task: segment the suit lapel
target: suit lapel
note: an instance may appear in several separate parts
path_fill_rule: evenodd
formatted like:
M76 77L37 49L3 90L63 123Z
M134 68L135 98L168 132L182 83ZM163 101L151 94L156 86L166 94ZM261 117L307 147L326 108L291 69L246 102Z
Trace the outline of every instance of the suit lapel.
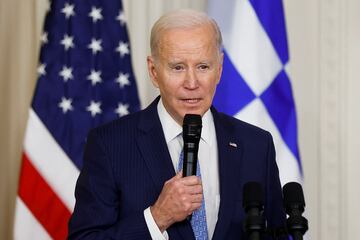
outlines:
M157 104L160 98L158 97L149 107L144 110L139 123L139 128L142 133L137 139L138 146L145 162L148 168L155 186L155 190L159 196L164 184L164 183L175 175L175 171L172 162L165 139L165 138L157 110ZM175 224L167 230L172 240L173 239L194 239L192 229L190 223L186 220ZM183 237L179 238L179 233Z
M241 164L242 152L241 143L236 141L235 137L233 135L234 131L229 123L225 123L221 118L214 108L212 108L217 138L218 150L220 193L220 204L217 223L215 229L214 234L212 239L225 239L226 237L234 208L235 208L236 198L239 191L238 181Z
M160 193L163 186L164 182L171 178L175 175L175 171L173 167L171 159L167 146L157 111L157 104L160 98L157 98L149 107L144 110L139 123L139 128L142 132L137 139L138 146L153 179L156 189Z

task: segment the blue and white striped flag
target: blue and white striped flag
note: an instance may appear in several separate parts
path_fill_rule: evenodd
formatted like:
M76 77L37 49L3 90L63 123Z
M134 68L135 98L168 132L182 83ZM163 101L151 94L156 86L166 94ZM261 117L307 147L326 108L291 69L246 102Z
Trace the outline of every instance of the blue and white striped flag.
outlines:
M295 107L288 71L289 59L283 6L281 0L227 0L226 4L219 0L209 0L209 13L218 23L223 35L224 45L224 61L223 74L214 99L214 104L219 110L270 131L274 139L277 155L277 162L280 173L280 178L282 185L290 181L302 182L302 171L297 140L297 127Z
M132 71L130 55L130 46L127 34L125 14L120 0L108 0L104 1L90 0L52 0L50 9L45 20L44 32L41 37L41 45L40 61L38 69L38 80L33 100L31 105L25 138L16 209L14 239L66 239L68 220L75 204L74 190L76 181L82 166L82 156L87 134L89 129L127 114L140 109L135 79Z

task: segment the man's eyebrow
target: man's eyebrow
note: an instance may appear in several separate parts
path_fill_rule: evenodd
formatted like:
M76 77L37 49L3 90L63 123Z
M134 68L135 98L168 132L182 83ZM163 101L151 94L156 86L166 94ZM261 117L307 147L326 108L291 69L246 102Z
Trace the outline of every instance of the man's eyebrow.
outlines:
M197 64L199 65L204 64L210 65L214 62L210 60L208 61L201 61Z
M184 64L183 61L179 60L175 60L173 61L169 61L168 64L170 66L174 66L180 64Z

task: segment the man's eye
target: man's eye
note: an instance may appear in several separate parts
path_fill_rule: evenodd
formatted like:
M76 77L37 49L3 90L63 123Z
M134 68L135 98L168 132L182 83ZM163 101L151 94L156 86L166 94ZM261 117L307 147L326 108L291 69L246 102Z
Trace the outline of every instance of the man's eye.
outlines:
M179 71L183 70L183 67L181 66L174 66L174 68L173 69L177 71Z
M209 69L209 66L207 65L200 65L199 68L201 70L205 70Z

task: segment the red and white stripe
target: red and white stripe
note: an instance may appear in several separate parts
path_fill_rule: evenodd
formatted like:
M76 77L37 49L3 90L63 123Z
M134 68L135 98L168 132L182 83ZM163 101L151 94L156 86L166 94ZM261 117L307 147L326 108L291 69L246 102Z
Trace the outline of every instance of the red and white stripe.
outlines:
M34 111L30 108L29 118L25 135L24 148L17 201L16 204L16 209L14 233L14 239L65 239L67 235L67 229L68 221L75 205L74 190L79 171L55 140Z

